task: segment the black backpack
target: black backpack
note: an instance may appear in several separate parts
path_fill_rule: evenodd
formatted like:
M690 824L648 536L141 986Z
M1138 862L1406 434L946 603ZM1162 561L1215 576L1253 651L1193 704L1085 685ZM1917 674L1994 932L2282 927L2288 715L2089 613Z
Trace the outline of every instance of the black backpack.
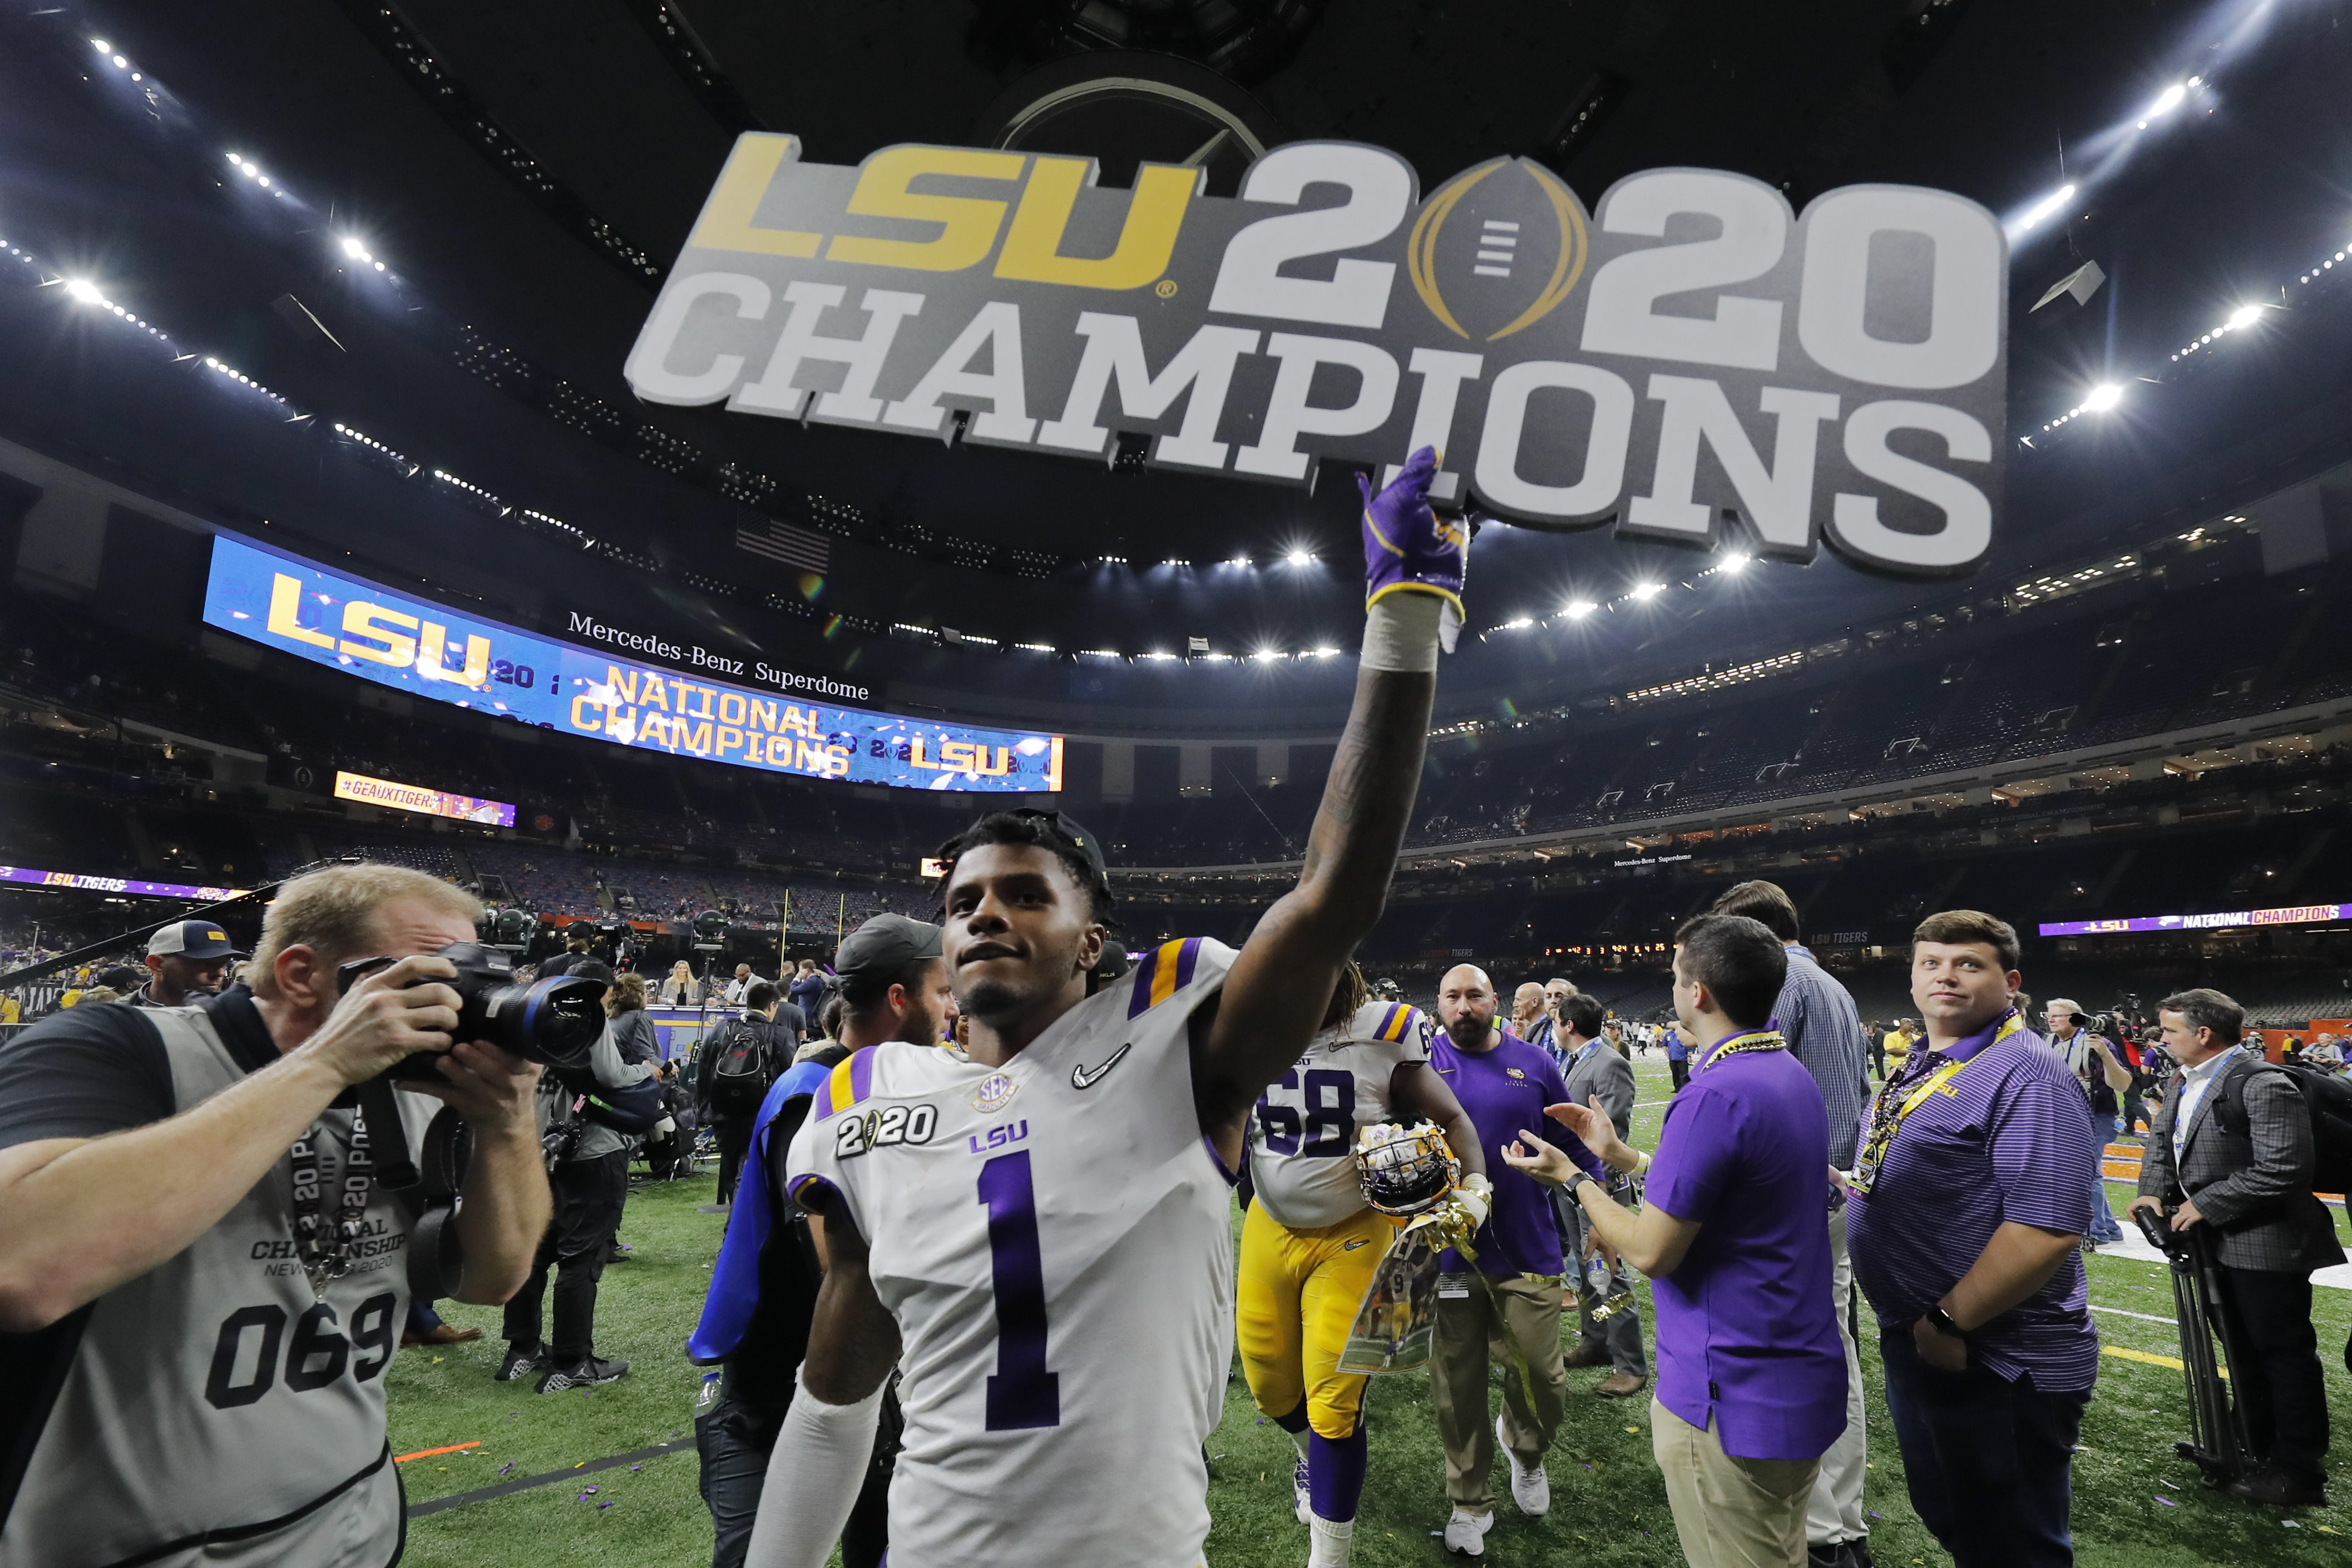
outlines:
M2252 1071L2232 1071L2222 1086L2222 1098L2214 1110L2225 1129L2242 1137L2251 1126L2244 1103L2244 1084L2261 1071L2283 1073L2299 1092L2312 1125L2315 1157L2311 1189L2336 1195L2352 1191L2352 1078L2340 1077L2302 1063L2263 1064Z
M767 1030L747 1020L737 1020L717 1040L706 1069L711 1075L710 1097L714 1105L725 1112L748 1114L756 1111L773 1078L772 1056Z

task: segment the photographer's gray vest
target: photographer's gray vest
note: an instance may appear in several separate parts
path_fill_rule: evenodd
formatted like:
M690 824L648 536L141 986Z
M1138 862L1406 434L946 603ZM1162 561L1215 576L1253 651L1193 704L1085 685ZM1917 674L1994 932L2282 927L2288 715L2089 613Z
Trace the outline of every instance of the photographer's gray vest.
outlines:
M386 1444L383 1378L404 1323L409 1216L389 1194L372 1193L349 1270L316 1296L295 1249L291 1159L285 1155L218 1223L176 1257L93 1302L0 1534L0 1568L104 1568L108 1565L376 1568L396 1560L404 1539L402 1492ZM183 1113L247 1076L198 1009L149 1010L169 1055L178 1108ZM323 1113L320 1176L331 1199L347 1162L352 1112ZM403 1093L404 1131L414 1150L439 1103Z

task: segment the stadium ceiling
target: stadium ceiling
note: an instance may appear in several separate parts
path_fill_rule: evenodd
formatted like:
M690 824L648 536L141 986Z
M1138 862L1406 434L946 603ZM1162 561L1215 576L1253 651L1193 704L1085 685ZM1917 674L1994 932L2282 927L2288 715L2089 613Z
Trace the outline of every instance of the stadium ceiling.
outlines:
M1885 180L1956 189L2003 214L2012 229L2011 434L2034 439L2011 459L2003 537L1983 577L2011 581L2341 461L2352 425L2345 299L2296 301L2292 285L2352 238L2350 41L2319 0L2136 1L1895 0L1810 8L1714 0L1601 0L1590 5L1311 4L1311 0L898 0L785 6L749 0L271 0L141 6L69 4L0 22L0 231L53 268L236 368L229 374L362 437L388 479L443 475L449 505L503 497L519 560L530 517L611 546L532 572L528 599L725 629L730 619L803 666L838 665L868 630L865 665L947 691L1019 684L972 648L1259 648L1345 644L1352 624L1353 486L1328 480L1312 494L634 403L620 369L657 282L740 130L791 131L814 161L849 163L894 141L1093 152L1116 185L1142 160L1200 162L1227 192L1255 147L1302 137L1360 139L1404 154L1427 188L1497 152L1541 158L1591 203L1623 174L1678 163L1748 172L1804 201L1836 185ZM302 538L432 577L442 531L403 532L400 505L341 494L319 447L185 408L185 383L131 386L96 335L0 289L17 374L0 385L0 436L115 471L230 523L266 517ZM1811 569L1759 564L1704 623L1648 622L1636 642L1661 668L1694 651L1735 661L1950 597L1954 589L1869 580L1826 554ZM1706 563L1595 533L1488 535L1471 584L1491 625L1691 576ZM2085 303L2028 308L2090 260L2106 281ZM470 593L489 592L500 534L475 524ZM251 209L271 179L314 221L258 221ZM347 272L397 277L401 293L368 304ZM1297 707L1337 700L1328 674L1301 670ZM821 575L793 565L804 532L824 535ZM2235 322L2227 354L2200 339ZM1118 700L1098 679L1072 700ZM764 629L774 599L799 617Z

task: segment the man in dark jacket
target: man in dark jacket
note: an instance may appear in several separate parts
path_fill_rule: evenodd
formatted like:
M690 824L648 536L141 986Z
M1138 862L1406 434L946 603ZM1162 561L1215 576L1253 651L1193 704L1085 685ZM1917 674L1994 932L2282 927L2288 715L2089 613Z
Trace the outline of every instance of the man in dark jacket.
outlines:
M2219 991L2200 988L2165 998L2158 1013L2165 1044L2180 1066L2147 1138L2135 1210L2171 1207L2174 1231L2200 1231L2218 1251L2224 1309L2236 1320L2245 1354L2231 1370L2252 1450L2264 1466L2226 1489L2243 1500L2284 1506L2323 1506L2328 1414L2313 1313L2312 1270L2347 1260L2329 1216L2310 1188L2315 1158L2312 1127L2301 1093L2286 1075L2240 1047L2243 1014L2237 1003Z

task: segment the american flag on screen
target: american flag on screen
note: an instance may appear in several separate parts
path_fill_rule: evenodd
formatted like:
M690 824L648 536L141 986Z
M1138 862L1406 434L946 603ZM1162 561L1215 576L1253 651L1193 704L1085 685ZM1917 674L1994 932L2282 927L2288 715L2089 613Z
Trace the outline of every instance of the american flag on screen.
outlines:
M785 565L820 574L829 572L829 540L823 535L810 529L771 519L760 527L740 526L737 527L737 548Z

